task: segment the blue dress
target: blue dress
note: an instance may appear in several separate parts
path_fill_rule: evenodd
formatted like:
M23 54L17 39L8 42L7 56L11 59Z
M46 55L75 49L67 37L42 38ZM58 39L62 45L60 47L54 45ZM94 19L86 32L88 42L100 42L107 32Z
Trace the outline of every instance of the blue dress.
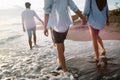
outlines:
M88 22L87 20L88 25L89 25L95 29L100 30L104 28L105 26L108 15L108 11L109 13L108 8L108 4L104 7L102 11L99 10L97 4L96 5L96 0L86 0L85 5L84 12L82 12L86 15L88 15L89 13ZM90 1L92 1L91 3L90 5ZM91 7L90 8L90 6L91 6Z

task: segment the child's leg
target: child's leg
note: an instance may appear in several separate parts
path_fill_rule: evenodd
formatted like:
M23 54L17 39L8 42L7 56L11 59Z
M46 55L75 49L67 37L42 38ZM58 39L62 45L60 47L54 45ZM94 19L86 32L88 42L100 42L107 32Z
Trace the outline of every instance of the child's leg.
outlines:
M27 30L28 34L28 40L29 44L31 50L32 48L32 33L31 29L29 29Z
M33 28L33 35L34 45L36 45L36 28Z
M96 30L91 27L89 27L91 38L92 36L92 41L95 54L95 58L98 62L99 58L98 45L98 42L97 42L99 30Z
M34 45L36 45L36 33L33 34L34 41Z
M29 43L30 49L32 49L32 36L29 36L29 41L28 39Z

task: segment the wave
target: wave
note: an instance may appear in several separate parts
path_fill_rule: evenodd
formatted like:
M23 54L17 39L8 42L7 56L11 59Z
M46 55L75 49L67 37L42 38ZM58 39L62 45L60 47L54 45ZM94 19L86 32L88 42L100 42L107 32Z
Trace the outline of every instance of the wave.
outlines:
M15 25L13 26L17 25L21 25L21 23L17 23L16 21L16 23L4 24L0 25L1 26L12 26Z
M5 38L1 40L0 41L0 45L5 44L5 43L16 39L24 35L14 35L16 36L11 36L7 38Z

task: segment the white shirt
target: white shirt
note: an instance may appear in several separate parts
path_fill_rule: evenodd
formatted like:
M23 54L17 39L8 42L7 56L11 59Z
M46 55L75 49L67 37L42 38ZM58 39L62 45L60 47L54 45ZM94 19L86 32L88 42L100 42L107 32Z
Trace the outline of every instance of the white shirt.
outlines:
M68 30L69 26L73 23L69 12L69 6L74 12L78 10L78 9L74 2L72 1L74 0L44 0L44 10L45 14L49 14L49 20L48 21L47 28L51 27L53 29L58 32L66 32L64 31Z
M35 17L39 19L40 19L37 15L34 10L27 9L23 11L22 14L22 19L24 22L27 29L30 29L36 27L36 24L34 18Z

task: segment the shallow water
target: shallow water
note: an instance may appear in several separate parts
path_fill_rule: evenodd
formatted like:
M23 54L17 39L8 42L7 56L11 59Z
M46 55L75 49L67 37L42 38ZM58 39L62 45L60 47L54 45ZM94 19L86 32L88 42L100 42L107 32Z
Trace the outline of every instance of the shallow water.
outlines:
M5 80L7 78L13 80L18 80L22 79L29 80L41 80L41 77L48 76L52 70L54 70L57 65L57 52L52 43L50 36L49 37L45 37L43 33L43 30L37 30L37 46L35 46L34 45L33 50L29 50L29 47L27 37L27 33L23 33L20 25L13 27L12 26L8 28L1 29L0 36L3 36L1 37L0 38L0 76L3 76L1 77L0 78L1 80ZM73 60L81 57L84 58L88 56L93 55L92 43L89 41L78 41L66 40L65 43L65 47L66 49L65 54L66 60L68 60L73 59ZM117 40L112 41L110 40L106 40L105 42L104 40L105 46L105 47L108 53L113 53L116 51L116 53L120 52L120 51L118 51L120 47L120 41L115 41ZM75 62L80 64L74 67L82 66L81 64L86 64L78 61ZM75 63L71 61L73 67L75 64ZM72 67L68 65L66 65L69 67ZM81 67L80 71L82 69ZM117 49L116 47L117 44ZM111 56L110 54L108 55ZM93 66L95 67L94 64Z

